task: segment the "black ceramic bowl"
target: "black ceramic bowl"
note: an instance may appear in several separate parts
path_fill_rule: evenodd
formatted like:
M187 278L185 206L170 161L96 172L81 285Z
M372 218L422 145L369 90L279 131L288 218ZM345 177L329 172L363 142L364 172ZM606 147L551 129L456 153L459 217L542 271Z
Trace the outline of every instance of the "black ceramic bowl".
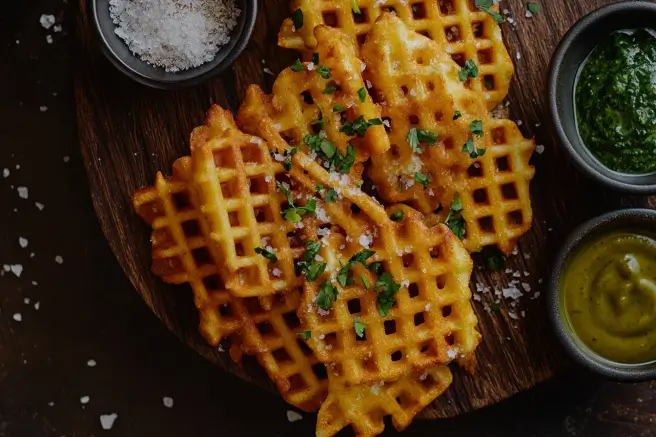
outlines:
M176 89L194 85L220 73L234 62L247 45L253 30L257 14L257 0L236 0L237 7L242 11L238 18L238 23L231 33L229 42L221 47L212 61L195 68L174 73L168 72L161 68L150 65L140 59L131 52L124 41L114 33L116 26L110 17L109 6L109 0L87 0L92 22L100 39L102 51L113 65L127 76L142 84L161 89Z
M578 168L590 177L615 189L636 194L656 194L656 173L642 174L630 174L615 172L602 165L583 144L576 126L574 100L574 87L580 66L599 42L607 38L613 32L618 30L656 27L656 3L641 1L628 1L610 5L597 10L584 17L571 28L561 41L551 60L550 73L548 84L548 97L550 114L560 142Z
M575 334L563 309L563 302L560 293L560 282L569 262L581 246L593 238L615 230L628 229L656 230L656 211L647 209L625 209L608 213L593 219L583 224L573 231L558 254L549 282L547 300L549 316L553 324L557 336L569 355L578 363L596 372L613 379L624 381L640 381L656 379L656 363L652 363L637 365L629 365L612 362L600 356L585 345Z

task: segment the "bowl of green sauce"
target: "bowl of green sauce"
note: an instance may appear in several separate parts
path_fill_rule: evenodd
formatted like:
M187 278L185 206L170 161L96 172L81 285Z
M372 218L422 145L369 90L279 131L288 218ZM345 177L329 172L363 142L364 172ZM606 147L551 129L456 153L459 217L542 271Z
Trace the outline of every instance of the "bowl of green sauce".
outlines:
M548 87L549 108L554 127L561 144L576 166L587 175L608 186L626 192L641 194L656 193L656 2L630 1L612 4L597 10L584 17L572 27L564 37L552 57Z
M645 209L626 209L605 214L581 225L568 237L555 262L549 284L548 305L549 314L559 339L566 350L575 361L609 378L626 381L640 381L656 379L656 211Z

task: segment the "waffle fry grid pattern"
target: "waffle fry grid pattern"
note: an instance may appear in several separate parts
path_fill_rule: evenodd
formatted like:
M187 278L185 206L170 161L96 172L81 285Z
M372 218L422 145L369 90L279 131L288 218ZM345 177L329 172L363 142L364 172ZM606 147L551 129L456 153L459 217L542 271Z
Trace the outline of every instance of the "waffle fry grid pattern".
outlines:
M479 65L479 77L468 81L467 86L485 96L488 108L492 109L505 98L508 92L510 80L513 73L513 66L502 39L501 31L498 25L490 15L476 8L473 0L427 0L410 2L403 0L355 0L361 14L354 14L351 0L292 0L291 11L299 9L303 12L305 25L299 29L295 29L293 21L289 19L284 22L279 35L279 46L302 51L308 58L317 45L317 41L312 31L315 27L322 24L338 28L362 45L376 20L383 12L393 12L412 30L424 35L435 41L461 66L470 58Z
M425 154L446 168L438 182L461 196L468 233L463 243L443 224L428 225L440 221L400 204L387 209L359 188L365 161L396 154L401 137L394 134L394 114L377 101L377 92L387 89L380 77L368 76L373 65L359 60L355 42L365 42L338 31L344 16L325 10L320 17L330 26L318 26L313 34L321 65L330 69L330 78L317 74L311 61L303 64L303 71L284 70L274 84L271 96L255 86L250 87L235 123L230 112L213 106L205 126L195 129L191 141L192 154L175 162L171 179L158 173L155 186L138 191L133 198L135 209L152 226L153 272L169 283L190 283L200 315L200 331L213 346L226 336L232 339L231 356L254 355L288 402L308 412L320 409L316 435L330 436L349 425L361 436L378 435L383 429L383 417L390 415L397 430L405 428L416 414L449 387L452 376L444 365L454 360L471 370L475 364L474 351L480 340L468 285L473 263L467 252L492 244L508 252L531 224L528 186L534 170L527 163L534 147L509 120L491 120L486 125L487 154L473 161L446 152L445 144ZM472 20L440 29L445 40L435 51L451 54L458 63L459 48L470 50L481 61L479 82L491 80L496 89L484 91L472 80L454 87L448 79L437 84L423 81L401 86L396 78L389 79L389 86L405 95L422 85L428 101L436 100L430 93L438 87L445 96L455 96L448 106L436 109L423 103L432 112L421 119L436 120L425 126L454 144L469 120L489 106L503 81L489 75L481 56L499 56L499 49L474 40L488 34L492 45L501 40L498 26L485 26L490 17L465 0L442 0L438 3L386 1L382 7L395 13L412 28L438 41L434 31L416 27L451 15ZM388 315L381 317L374 292L359 279L375 284L376 276L359 264L351 269L356 282L344 288L333 282L338 269L364 246L376 251L370 261L381 262L400 286ZM336 175L302 143L306 135L318 133L315 120L323 119L323 134L343 154L352 143L358 154L349 175ZM305 252L306 241L321 241L320 259L327 262L326 273L313 283L296 276L295 264ZM297 205L304 205L312 197L318 198L317 213L294 225L281 217L287 198L275 188L278 181L288 186ZM366 120L383 116L393 127L370 126L365 135L346 136L339 128L361 116ZM332 281L339 291L330 311L318 311L314 304L321 281ZM374 18L368 22L373 6L358 0L362 13L354 27L356 36L369 34ZM442 131L438 114L453 116L456 107L463 108L463 121ZM435 54L429 44L422 54L407 52L408 64L421 64ZM302 149L292 156L292 171L285 171L280 158L297 145ZM278 259L275 263L254 252L260 246L273 250ZM319 7L344 1L296 2L296 7ZM367 327L362 339L352 329L356 318ZM337 201L321 200L329 187L339 193ZM415 114L399 109L409 125L418 125ZM388 214L403 211L405 219L393 223ZM451 64L444 75L458 74L456 64ZM361 101L366 79L371 94ZM306 341L299 334L304 331L312 333ZM337 92L323 92L332 84Z

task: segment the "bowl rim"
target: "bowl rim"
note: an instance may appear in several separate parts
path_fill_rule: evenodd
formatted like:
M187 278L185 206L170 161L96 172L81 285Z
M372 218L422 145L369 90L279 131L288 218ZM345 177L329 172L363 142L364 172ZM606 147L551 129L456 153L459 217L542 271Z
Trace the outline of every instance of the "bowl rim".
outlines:
M587 176L612 188L623 192L635 194L656 194L656 182L651 184L635 184L613 178L591 166L582 158L581 154L573 145L563 127L563 122L559 114L559 100L557 91L562 71L572 67L564 64L565 57L580 37L581 33L601 20L615 13L630 10L644 10L656 14L656 3L642 0L627 0L601 7L587 14L578 21L568 30L559 43L551 59L547 84L548 108L553 126L557 134L557 138L577 168ZM608 168L609 173L625 174Z
M129 67L124 61L111 47L102 29L100 22L97 0L86 0L88 8L87 14L91 16L92 25L95 34L101 43L101 50L110 63L126 76L137 82L155 89L166 90L175 90L195 85L221 73L234 63L247 46L250 41L258 13L258 0L243 0L245 5L240 12L245 15L243 29L238 36L237 41L223 60L214 67L203 73L180 80L165 81L151 78Z
M611 361L580 345L581 341L575 338L576 334L570 333L564 312L560 309L560 281L570 258L575 254L580 245L592 235L605 229L620 229L627 220L634 220L656 223L656 210L641 208L628 208L608 212L588 220L577 227L569 234L559 250L552 268L548 283L547 304L548 315L557 338L566 351L574 361L608 378L620 381L633 382L656 380L656 362L634 365L627 365Z

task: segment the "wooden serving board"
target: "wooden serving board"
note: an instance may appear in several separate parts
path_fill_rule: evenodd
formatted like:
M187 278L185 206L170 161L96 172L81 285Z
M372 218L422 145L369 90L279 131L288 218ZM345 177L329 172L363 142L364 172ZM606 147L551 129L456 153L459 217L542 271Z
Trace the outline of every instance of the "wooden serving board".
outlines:
M266 375L253 361L247 359L241 367L231 361L228 355L208 346L197 332L198 321L190 290L186 286L166 286L151 274L150 230L132 211L130 196L138 188L153 182L155 173L161 169L168 175L174 159L188 154L188 136L193 127L203 122L205 112L212 102L236 110L249 84L257 83L269 90L275 77L265 72L266 68L276 74L298 56L292 52L276 48L277 32L287 12L287 0L262 0L253 37L247 49L230 69L209 83L178 92L151 90L124 77L102 57L82 0L78 16L78 45L75 91L79 138L88 175L90 190L101 226L119 262L140 295L168 328L209 361L256 384L273 389ZM482 293L483 302L474 302L484 340L477 352L479 370L475 377L456 370L454 383L445 395L424 411L424 418L449 417L498 402L549 378L567 363L556 343L546 316L544 293L539 279L548 277L551 258L568 232L587 218L622 205L645 205L649 200L624 198L595 185L575 171L559 148L549 123L545 104L545 85L550 57L560 39L571 25L586 13L611 2L610 0L541 0L542 12L533 18L526 18L524 0L503 0L502 9L508 9L517 27L507 22L502 26L506 42L517 69L508 99L513 120L522 120L521 127L527 136L536 136L537 143L545 146L545 154L535 156L532 161L538 170L531 187L535 219L531 232L520 240L519 253L509 259L508 268L520 275L531 291L511 306L511 300L502 299L499 310L486 311L483 304L494 301L493 293ZM476 284L500 290L513 279L513 273L492 273L477 267L472 278L472 290ZM542 295L533 299L535 291L543 291Z

